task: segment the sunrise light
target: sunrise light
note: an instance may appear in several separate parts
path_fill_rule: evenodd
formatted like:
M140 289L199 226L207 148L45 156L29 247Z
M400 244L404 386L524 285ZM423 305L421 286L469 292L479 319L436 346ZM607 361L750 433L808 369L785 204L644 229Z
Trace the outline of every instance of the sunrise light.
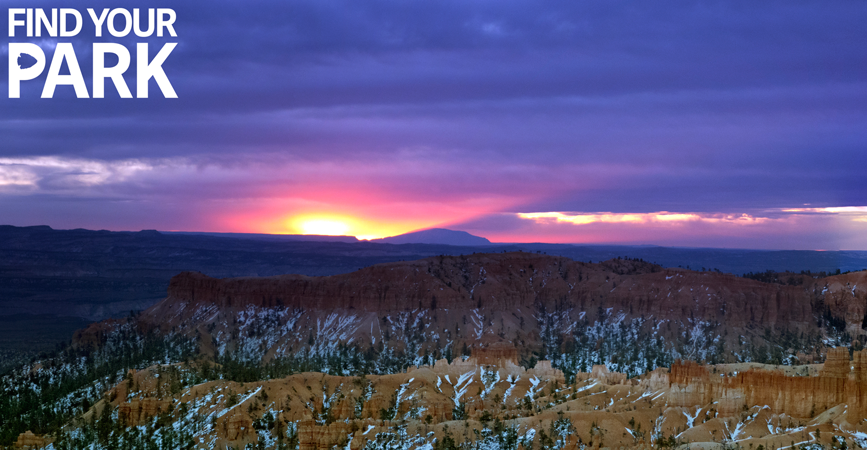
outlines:
M300 226L303 235L329 235L333 236L346 235L350 229L349 225L341 221L324 219L315 219L302 222Z
M280 223L254 225L255 229L270 233L287 234L321 235L338 236L354 236L360 240L375 239L407 232L419 228L414 224L390 223L386 221L373 219L366 219L344 214L320 213L302 213L285 219Z

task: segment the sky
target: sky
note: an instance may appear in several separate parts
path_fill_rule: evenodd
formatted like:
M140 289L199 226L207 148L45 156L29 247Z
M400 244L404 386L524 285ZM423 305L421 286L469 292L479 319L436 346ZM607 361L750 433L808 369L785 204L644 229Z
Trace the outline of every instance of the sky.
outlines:
M152 79L149 98L123 99L109 82L104 99L77 99L72 86L58 86L52 99L40 99L46 75L21 83L21 99L0 95L0 223L90 229L339 234L373 239L430 227L461 229L497 242L600 243L779 249L867 250L867 1L618 1L333 0L175 1L177 38L95 36L87 15L78 37L2 37L0 59L9 60L9 42L37 42L51 61L56 44L72 42L88 89L92 93L92 43L117 42L130 48L133 64L124 77L135 94L136 43L149 42L151 59L167 41L178 44L162 66L179 98L165 99ZM163 2L27 1L32 8L156 8ZM4 20L17 2L0 0ZM9 69L3 69L0 85L8 86Z

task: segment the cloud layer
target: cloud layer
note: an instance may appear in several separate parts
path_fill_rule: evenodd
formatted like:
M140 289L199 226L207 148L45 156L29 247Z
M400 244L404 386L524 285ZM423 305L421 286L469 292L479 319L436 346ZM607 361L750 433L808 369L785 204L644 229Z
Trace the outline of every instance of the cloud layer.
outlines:
M356 224L351 233L378 237L434 225L473 227L474 232L499 240L644 243L780 248L863 248L866 223L841 212L792 210L867 206L867 46L867 5L862 2L677 2L664 5L623 2L444 1L440 2L254 1L176 2L178 46L165 66L179 99L121 100L109 86L106 100L77 100L69 87L59 87L54 100L38 99L43 79L23 83L21 100L0 98L0 205L3 223L118 229L150 228L225 231L298 232L297 217L342 217ZM74 7L148 7L131 2L72 2ZM89 61L88 27L73 42L81 59ZM635 220L663 213L689 220ZM50 50L58 40L44 39L41 45ZM81 63L89 89L89 64ZM134 49L134 38L120 41ZM71 6L43 3L32 7Z

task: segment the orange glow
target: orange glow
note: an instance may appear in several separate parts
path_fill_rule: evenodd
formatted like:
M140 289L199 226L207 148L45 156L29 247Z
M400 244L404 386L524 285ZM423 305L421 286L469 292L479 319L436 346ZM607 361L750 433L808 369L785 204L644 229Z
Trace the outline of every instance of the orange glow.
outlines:
M361 240L376 239L401 234L430 226L428 222L413 218L406 218L395 222L378 218L370 219L347 215L321 212L286 215L275 220L255 220L255 228L263 232L273 234L294 234L343 236L354 236Z
M223 230L234 232L277 234L321 234L354 236L361 240L382 238L434 227L445 227L511 207L514 198L503 196L492 196L446 202L432 201L428 202L406 201L390 198L380 198L357 189L349 192L328 190L317 192L317 199L299 198L275 198L253 204L236 204L226 205L214 222Z
M339 214L319 213L310 213L285 217L276 224L279 228L267 230L269 232L279 234L304 234L306 235L355 236L359 229L363 228L362 224L354 217ZM273 228L272 224L269 228Z
M304 221L300 226L302 234L315 235L326 235L335 236L346 235L349 229L348 225L340 221L317 219Z
M373 239L382 237L378 231L378 227L373 223L350 216L325 213L313 213L289 216L283 220L283 225L276 230L269 226L269 232L277 234L297 234L343 236L355 236L360 239Z

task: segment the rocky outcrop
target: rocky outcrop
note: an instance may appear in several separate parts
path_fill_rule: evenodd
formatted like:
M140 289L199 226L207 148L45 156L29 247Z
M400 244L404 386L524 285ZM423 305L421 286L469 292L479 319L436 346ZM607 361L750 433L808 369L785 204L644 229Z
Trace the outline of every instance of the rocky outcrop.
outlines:
M840 404L846 404L850 422L858 423L867 417L866 409L867 385L863 377L867 371L867 350L855 352L854 369L850 369L849 350L844 347L829 350L825 364L818 376L789 376L778 370L751 369L733 374L711 374L707 368L691 361L679 362L673 365L669 376L670 386L669 401L672 406L690 407L718 402L717 410L721 416L732 416L747 408L766 405L775 413L804 418L811 418Z
M518 353L516 348L512 343L499 342L495 342L490 344L475 346L472 349L471 355L479 364L483 364L503 366L508 362L518 365Z
M663 390L667 390L671 387L669 369L665 368L658 368L644 376L640 383L648 392L658 392Z
M530 369L526 369L513 363L509 360L505 360L503 364L495 364L487 369L498 372L500 379L504 380L511 376L520 378L535 377L542 379L547 379L553 382L565 383L565 375L561 370L553 368L550 361L538 361L534 367ZM420 370L430 370L434 376L443 376L448 375L454 378L469 372L477 372L481 366L488 366L488 364L483 364L474 357L470 357L465 360L460 359L456 359L450 363L445 359L437 360L433 366L422 366L418 368L411 366L407 369L409 374ZM621 375L625 378L625 374L616 374L615 376Z
M858 352L854 352L852 364L853 368L846 386L846 396L850 414L856 417L867 418L867 350L863 350Z
M589 377L597 380L601 383L608 385L613 385L624 384L627 380L627 374L616 372L610 372L605 365L594 365L591 370Z
M206 440L219 448L257 445L259 436L253 429L253 423L274 424L270 430L294 430L303 450L345 448L359 450L377 439L380 445L404 432L419 444L443 437L447 426L456 441L480 439L474 432L497 421L522 433L531 428L551 436L552 426L563 427L566 418L574 428L564 449L583 448L579 441L592 447L641 448L653 445L649 431L660 436L674 436L697 447L722 437L755 444L778 448L813 439L817 432L845 432L851 437L867 431L863 419L867 351L855 352L853 361L848 361L846 349L829 351L827 365L806 367L772 366L750 363L705 366L691 361L677 362L670 370L661 368L632 379L599 365L566 384L562 373L543 360L531 369L523 369L506 360L506 367L480 363L475 357L441 360L432 365L412 368L406 372L384 375L342 376L308 372L248 383L217 380L190 386L165 401L189 405L188 413L176 408L171 416L193 413L216 418ZM154 384L168 381L170 371L161 365L132 373L130 378L149 392L171 392ZM121 414L131 418L136 401L121 403ZM226 401L233 393L246 399L229 407ZM91 414L99 414L97 404ZM144 411L142 399L138 411ZM137 388L133 395L143 395Z
M821 377L836 378L847 378L851 372L849 352L847 348L840 347L830 349L827 353L825 362L819 376Z
M633 261L615 260L599 264L582 263L561 257L522 253L435 257L416 261L381 264L346 274L326 277L311 277L296 275L256 278L215 279L199 273L184 272L171 280L166 301L155 307L150 315L155 319L166 317L159 313L171 310L171 305L213 305L223 308L243 308L247 306L301 308L307 310L335 310L384 313L417 310L463 310L532 311L541 304L550 310L565 304L579 311L596 311L601 308L624 312L633 317L650 316L684 320L692 318L739 327L754 324L769 326L784 322L788 327L814 326L812 303L817 286L788 286L760 282L727 274L671 269ZM864 313L864 307L833 303L835 309L854 308L850 315Z
M222 433L217 433L220 437L230 441L236 441L256 439L256 434L253 425L252 419L247 415L236 411L225 420L221 429Z
M704 405L712 402L715 395L718 395L714 389L718 380L711 381L709 372L706 368L692 361L686 361L673 364L669 375L670 384L669 401L673 406L683 406Z
M47 446L49 444L45 438L36 435L29 430L24 433L21 433L15 443L15 448L26 450L30 450L41 449Z
M533 369L527 371L528 376L535 376L541 378L550 379L557 383L565 383L565 377L563 372L558 369L553 368L550 361L538 361Z
M134 399L128 402L119 403L118 412L122 422L130 426L136 426L140 425L163 412L167 411L171 402L155 398L144 398L142 399Z
M341 448L345 447L353 433L351 424L344 422L335 422L327 425L319 426L311 419L303 420L298 423L299 450L328 450L338 446ZM353 439L355 446L350 446L351 449L356 450L359 446L360 442Z

